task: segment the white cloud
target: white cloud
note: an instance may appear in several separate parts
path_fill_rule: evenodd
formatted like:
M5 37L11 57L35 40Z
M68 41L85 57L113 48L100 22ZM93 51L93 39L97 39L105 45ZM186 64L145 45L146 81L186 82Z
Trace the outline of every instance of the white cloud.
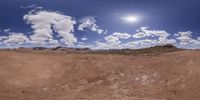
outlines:
M132 49L136 49L148 47L157 45L158 41L156 40L146 39L142 40L132 41L126 43L122 43L119 41L115 39L112 40L116 42L99 42L98 40L94 46L89 46L93 48L91 49L125 49L127 48Z
M80 43L76 45L78 46L76 47L81 48L91 48L89 49L94 48L94 45L89 45L82 43Z
M10 32L10 29L4 29L3 31L7 33Z
M200 37L198 37L197 38L200 42Z
M47 43L50 45L59 45L60 44L58 40L51 40Z
M177 42L176 39L170 38L170 34L163 30L149 30L148 27L142 27L136 31L139 32L132 36L138 38L141 40L132 40L128 42L122 41L121 40L125 39L129 39L131 36L130 34L126 33L122 33L116 32L112 34L105 37L104 39L107 41L103 42L99 42L98 40L94 46L93 45L94 49L121 49L128 48L135 49L149 47L159 45L171 44L175 44ZM141 39L142 38L144 39Z
M191 31L188 31L184 32L178 32L177 35L177 40L181 41L180 42L180 45L200 45L200 39L199 41L197 37L197 39L193 39L192 36L192 32Z
M165 37L159 37L158 42L159 45L171 44L175 44L177 41L174 39L169 39Z
M195 39L193 39L190 41L192 45L196 45L200 46L200 41Z
M3 44L10 45L10 44L13 45L15 44L18 45L24 44L29 42L29 38L22 33L16 33L12 32L11 34L10 32L8 36L2 36L0 40L1 40Z
M0 36L0 42L1 44L3 40L7 39L7 36Z
M117 49L132 48L132 49L141 48L145 47L154 46L160 43L162 39L162 42L163 40L166 44L166 42L169 43L169 39L168 41L166 40L164 41L163 38L159 40L151 39L146 39L134 41L131 41L126 43L122 43L121 39L122 40L123 39L127 39L131 37L131 35L127 33L122 33L116 32L112 34L108 36L107 35L104 39L107 41L105 42L101 42L97 41L93 49ZM170 40L171 42L173 41L171 40Z
M164 30L153 30L147 29L150 27L142 27L136 31L137 33L133 35L133 38L140 38L138 39L142 38L146 38L153 37L158 38L158 44L161 45L168 44L172 44L176 43L176 40L174 39L169 39L170 33L169 33Z
M109 43L120 43L119 38L120 37L116 37L112 35L108 35L110 36L105 37L106 42Z
M84 41L88 40L88 38L84 37L82 37L81 40Z
M43 44L47 44L52 42L52 40L55 42L53 38L55 34L54 34L55 32L59 34L58 35L57 37L62 38L58 41L64 44L69 46L73 46L76 41L77 43L77 38L75 37L73 33L74 31L74 24L76 24L76 21L73 20L71 16L67 16L62 14L58 12L46 11L42 10L44 11L32 11L25 15L23 19L27 21L27 24L31 24L31 28L33 29L33 35L30 36L32 42L34 43Z
M149 30L148 27L142 27L136 31L138 32L132 36L135 38L139 38L152 37L156 37L154 36L161 37L168 37L170 34L163 30Z
M124 49L125 48L128 48L135 49L148 47L157 45L158 41L156 40L148 39L145 39L141 40L133 41L123 44Z
M115 36L121 39L127 39L131 37L131 35L127 33L122 33L117 32L113 33L113 36Z
M121 45L121 47L127 49L127 48L130 49L137 49L138 47L138 46L137 42L133 41L132 41L125 43Z
M124 33L116 32L112 34L107 36L104 38L106 41L106 42L111 43L120 43L121 42L120 39L127 39L131 37L131 35L127 33Z
M133 38L143 38L148 36L143 32L139 32L135 34L134 33Z
M96 26L96 21L94 17L86 17L80 20L80 25L78 26L78 30L82 31L89 30L95 32L97 32L99 34L104 34L108 31L106 31L102 29L97 25Z
M105 42L101 42L97 41L94 43L96 43L93 47L92 49L122 49L123 47L122 48L120 43L122 42L119 40L124 38L125 37L120 35L122 34L119 35L118 33L114 33L110 35L109 35L104 38Z
M190 41L191 39L192 41L192 32L191 31L188 31L184 32L178 32L177 35L178 37L176 38L182 42L189 43Z
M148 47L156 45L158 42L157 40L146 39L142 40L134 41L136 43L137 47L141 48L146 47Z
M124 47L120 47L122 46L118 43L121 43L119 41L115 42L102 42L96 41L96 44L94 45L92 49L121 49Z

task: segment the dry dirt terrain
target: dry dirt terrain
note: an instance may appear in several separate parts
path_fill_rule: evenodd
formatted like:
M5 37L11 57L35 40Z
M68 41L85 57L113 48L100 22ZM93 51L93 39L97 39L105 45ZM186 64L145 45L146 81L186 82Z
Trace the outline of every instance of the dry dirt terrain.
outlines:
M200 100L200 50L184 50L166 53L150 54L144 54L134 55L130 54L94 53L68 53L44 51L25 51L21 52L13 50L0 50L0 100Z

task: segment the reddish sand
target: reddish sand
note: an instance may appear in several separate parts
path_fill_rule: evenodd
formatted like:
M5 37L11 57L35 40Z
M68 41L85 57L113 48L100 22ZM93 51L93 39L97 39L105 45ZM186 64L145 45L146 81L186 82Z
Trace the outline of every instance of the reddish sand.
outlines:
M151 55L145 55L101 54L95 54L87 53L89 54L71 53L42 52L34 51L30 52L4 51L0 51L0 100L200 100L200 51L189 50Z

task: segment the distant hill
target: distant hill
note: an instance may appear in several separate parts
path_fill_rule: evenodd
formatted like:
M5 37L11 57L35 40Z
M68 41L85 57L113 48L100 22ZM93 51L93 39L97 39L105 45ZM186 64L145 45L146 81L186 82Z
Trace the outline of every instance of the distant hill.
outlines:
M163 45L151 47L142 49L134 50L133 51L133 52L141 54L142 52L142 54L145 53L163 53L172 52L184 50L185 49L181 49L174 46L170 44L166 44L168 45Z
M146 48L138 49L120 49L122 50L117 49L103 50L97 50L92 52L108 53L112 53L127 54L150 54L155 53L153 54L158 53L163 53L172 52L184 50L185 49L182 49L178 48L173 45L169 44L165 45L163 45Z
M142 54L154 54L165 53L178 51L185 50L183 49L178 48L173 45L169 44L165 45L163 45L146 48L138 49L116 49L102 50L104 49L100 50L93 50L89 48L74 48L62 47L60 46L52 48L40 47L27 48L21 47L17 49L4 49L0 50L6 51L11 50L21 52L47 52L51 53L49 52L65 53L93 53L97 54L95 53L106 54L110 53L113 54L131 54L135 55Z

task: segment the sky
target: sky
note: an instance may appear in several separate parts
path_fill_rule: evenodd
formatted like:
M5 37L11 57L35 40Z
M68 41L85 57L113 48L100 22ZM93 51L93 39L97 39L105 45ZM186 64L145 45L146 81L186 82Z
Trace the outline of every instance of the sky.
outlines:
M103 49L124 49L128 48L133 49L144 48L159 45L172 44L178 47L194 49L200 48L200 15L199 11L200 7L200 0L0 0L0 48L36 47L55 47L59 46L80 48Z

